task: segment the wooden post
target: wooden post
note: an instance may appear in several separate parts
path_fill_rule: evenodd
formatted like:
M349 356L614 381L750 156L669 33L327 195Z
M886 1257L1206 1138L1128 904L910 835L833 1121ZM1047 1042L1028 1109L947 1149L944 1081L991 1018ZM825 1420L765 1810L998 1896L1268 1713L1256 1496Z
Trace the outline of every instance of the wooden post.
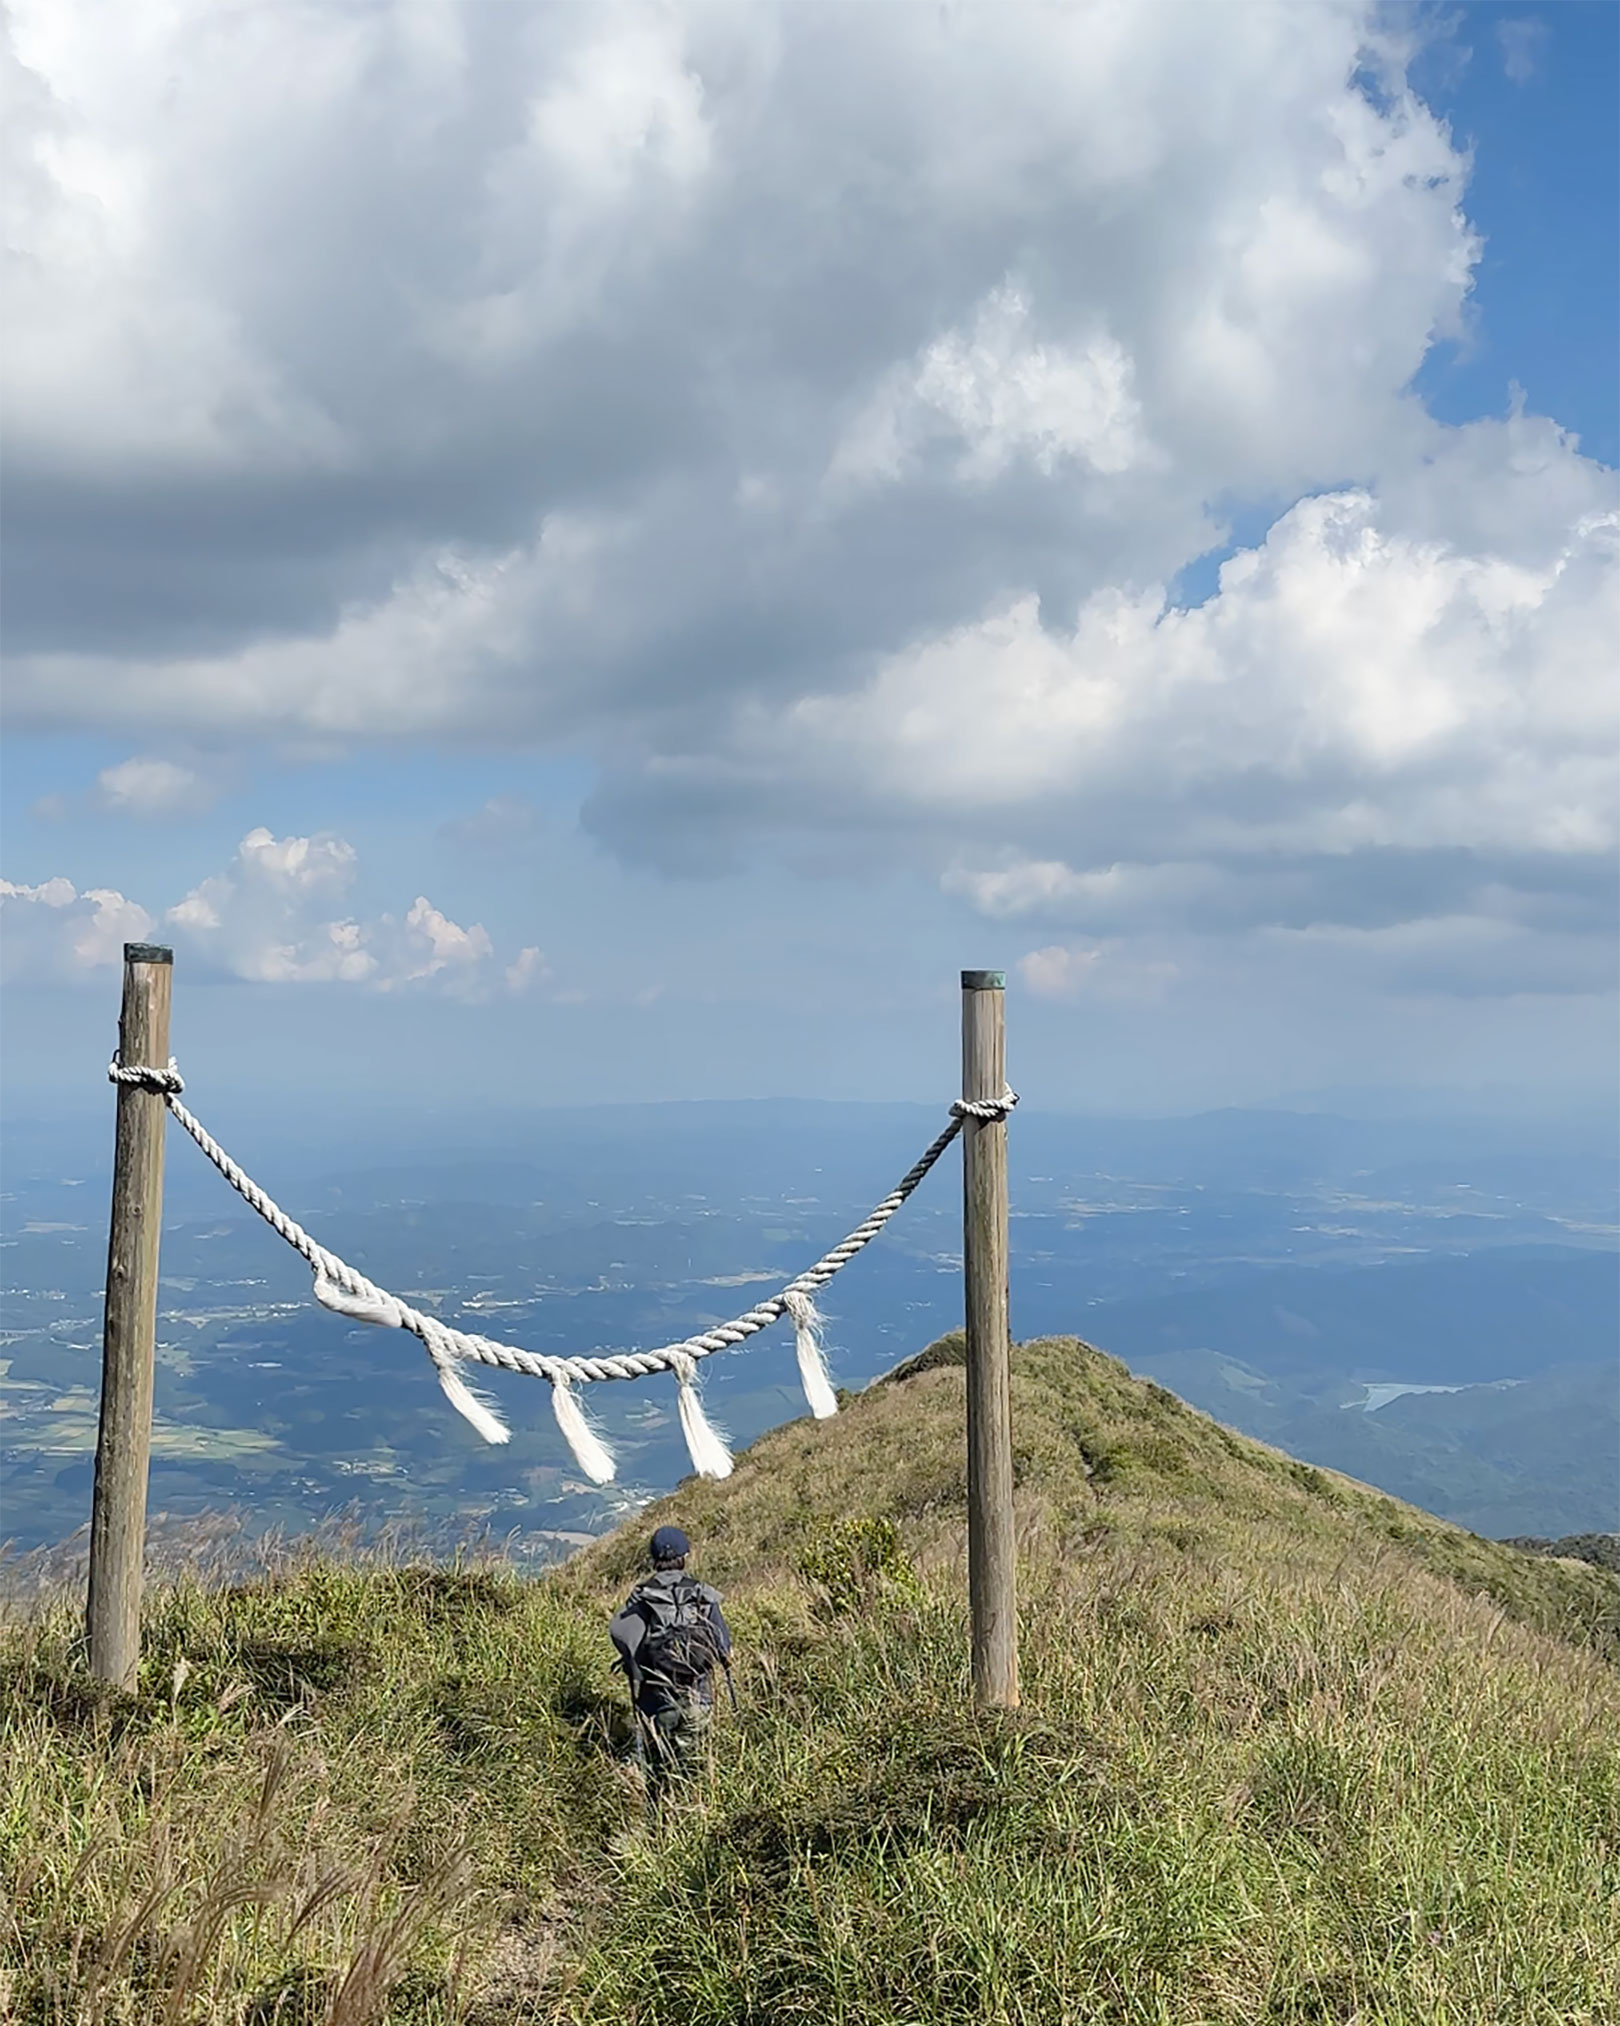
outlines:
M1016 1580L1010 1408L1007 1123L967 1119L963 1125L965 1314L967 1359L968 1539L973 1684L976 1701L994 1708L1018 1706ZM1001 1099L1005 1089L1004 973L997 971L963 971L963 1097L969 1100Z
M155 1362L155 1331L167 1108L162 1095L135 1086L119 1085L104 1319L102 1389L89 1550L87 1636L91 1674L121 1688L133 1688L139 1663L145 1524ZM162 946L127 943L118 1059L125 1065L166 1068L170 1058L172 951Z

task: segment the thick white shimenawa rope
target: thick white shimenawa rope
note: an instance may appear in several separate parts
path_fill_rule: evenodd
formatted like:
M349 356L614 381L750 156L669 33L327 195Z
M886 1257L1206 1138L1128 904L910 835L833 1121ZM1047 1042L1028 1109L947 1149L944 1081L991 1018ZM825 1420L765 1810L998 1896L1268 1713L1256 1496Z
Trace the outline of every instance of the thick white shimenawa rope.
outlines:
M821 1344L821 1319L811 1297L876 1236L920 1184L968 1119L989 1124L1005 1120L1018 1099L1009 1088L1001 1100L955 1101L948 1123L897 1185L855 1230L785 1288L731 1321L671 1345L601 1357L551 1357L457 1330L383 1290L313 1239L240 1168L178 1099L185 1085L172 1058L167 1070L114 1062L107 1073L114 1083L160 1095L177 1121L231 1186L312 1268L316 1301L351 1320L407 1330L423 1342L447 1398L488 1443L506 1443L510 1433L489 1403L479 1398L460 1376L460 1363L476 1362L547 1379L558 1425L583 1473L600 1485L614 1478L614 1458L586 1417L575 1390L581 1385L671 1371L677 1380L679 1418L694 1467L703 1476L725 1478L733 1463L726 1442L704 1415L696 1377L697 1360L746 1340L786 1315L794 1322L798 1364L808 1403L818 1419L836 1413L837 1405Z

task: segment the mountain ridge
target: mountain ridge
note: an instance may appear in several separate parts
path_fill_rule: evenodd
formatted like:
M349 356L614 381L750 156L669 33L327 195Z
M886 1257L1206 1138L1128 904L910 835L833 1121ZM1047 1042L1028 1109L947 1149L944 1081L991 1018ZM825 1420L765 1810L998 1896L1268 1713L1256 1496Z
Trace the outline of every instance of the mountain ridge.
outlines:
M138 1692L100 1693L83 1676L71 1601L0 1633L0 1744L9 1803L0 1831L14 1914L0 1934L0 2009L34 2026L179 2018L216 2026L744 2026L829 2020L843 2026L1465 2026L1606 2026L1620 2011L1608 1913L1620 1884L1620 1575L1495 1544L1235 1433L1075 1337L1015 1346L1012 1378L1024 1706L1009 1713L974 1708L966 1664L962 1341L948 1335L852 1397L834 1420L787 1423L742 1452L730 1481L690 1480L546 1577L524 1581L496 1559L443 1569L299 1553L251 1584L175 1583L149 1598ZM661 1519L687 1527L699 1573L722 1586L737 1642L737 1710L721 1702L708 1767L664 1807L649 1812L624 1750L631 1734L604 1627Z

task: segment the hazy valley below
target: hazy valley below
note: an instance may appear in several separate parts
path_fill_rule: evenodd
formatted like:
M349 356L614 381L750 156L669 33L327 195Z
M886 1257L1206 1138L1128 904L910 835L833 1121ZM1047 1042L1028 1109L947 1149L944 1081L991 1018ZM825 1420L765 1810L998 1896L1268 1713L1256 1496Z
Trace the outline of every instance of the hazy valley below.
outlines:
M1028 1102L1012 1125L1012 1322L1019 1338L1077 1333L1230 1425L1491 1536L1620 1530L1620 1312L1614 1163L1599 1131L1459 1121L1377 1122L1277 1111L1137 1122L1047 1115ZM314 1233L374 1279L463 1326L542 1351L575 1352L663 1343L740 1311L816 1257L884 1194L938 1126L922 1107L756 1103L622 1107L510 1118L481 1130L430 1124L409 1153L379 1134L366 1163L298 1140L293 1127L228 1123L231 1149ZM445 1534L484 1526L544 1559L675 1484L688 1470L669 1381L593 1387L589 1401L620 1457L620 1482L602 1491L578 1480L539 1382L482 1373L514 1431L509 1447L489 1448L448 1408L414 1339L346 1323L313 1305L306 1269L176 1134L171 1134L151 1495L153 1513L235 1509L248 1526L302 1531L337 1510ZM64 1540L87 1521L96 1428L107 1174L88 1130L75 1160L24 1124L12 1131L4 1206L4 1535L16 1553ZM953 1151L886 1232L826 1292L830 1356L838 1383L855 1389L960 1321L958 1166ZM708 1408L738 1444L805 1411L786 1331L707 1363Z

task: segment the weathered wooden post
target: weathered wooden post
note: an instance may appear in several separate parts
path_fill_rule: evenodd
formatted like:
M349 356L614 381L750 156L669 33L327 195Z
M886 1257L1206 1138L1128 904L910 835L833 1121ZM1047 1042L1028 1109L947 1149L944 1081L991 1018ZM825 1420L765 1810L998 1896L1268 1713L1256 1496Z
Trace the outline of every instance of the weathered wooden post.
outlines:
M967 1358L968 1533L972 1666L975 1699L991 1707L1018 1706L1016 1579L1010 1403L1007 1136L1006 1120L982 1121L968 1117L963 1124L965 1313ZM1001 1100L1005 1091L1004 972L963 971L963 1098Z
M105 1301L102 1388L89 1552L87 1630L90 1669L99 1680L132 1688L138 1670L145 1525L155 1363L155 1330L167 1109L161 1093L122 1083L117 1090L117 1119ZM166 1069L170 1058L172 951L166 947L127 943L118 1053L121 1064Z

